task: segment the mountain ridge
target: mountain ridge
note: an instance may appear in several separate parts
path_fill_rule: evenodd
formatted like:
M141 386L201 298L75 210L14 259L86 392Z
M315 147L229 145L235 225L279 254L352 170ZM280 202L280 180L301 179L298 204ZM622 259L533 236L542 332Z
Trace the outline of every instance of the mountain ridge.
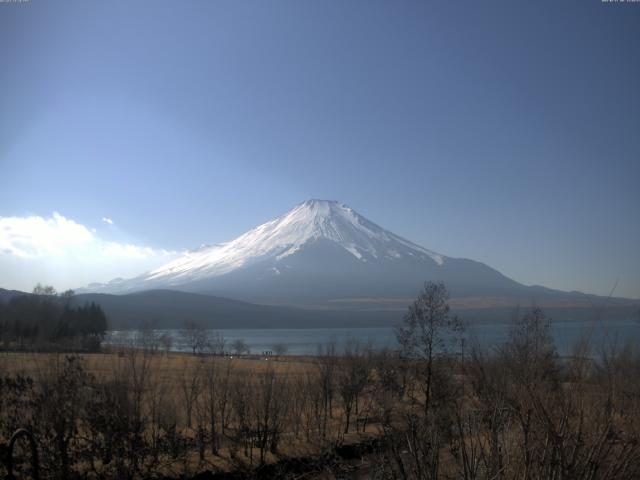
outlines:
M538 286L525 286L487 265L470 259L449 257L416 244L385 229L361 215L350 207L338 201L311 199L294 206L291 210L250 230L228 242L206 246L189 252L163 266L128 280L117 279L109 283L80 290L85 292L126 293L155 289L166 289L215 295L256 303L282 305L334 305L342 299L365 298L415 298L425 281L443 281L453 297L490 297L513 298L514 306L525 298L535 301L575 296L571 293Z
M207 328L220 329L275 328L338 328L387 327L399 324L412 299L395 299L391 302L374 303L376 299L364 308L353 308L346 304L313 308L304 308L255 304L222 297L171 290L151 290L122 295L91 293L75 295L72 300L75 305L82 305L93 302L101 306L107 317L110 330L137 329L147 326L155 329L182 328L186 322L194 322ZM518 309L506 301L494 301L483 305L484 300L452 299L450 303L452 313L460 316L463 320L478 323L496 323L512 321ZM560 303L545 307L545 313L555 321L593 321L596 313L584 298L582 304ZM606 320L633 318L637 313L639 303L630 300L611 298L606 310ZM0 288L0 305L16 295L32 295L25 292L4 290ZM529 306L526 302L521 304L520 310L526 310Z

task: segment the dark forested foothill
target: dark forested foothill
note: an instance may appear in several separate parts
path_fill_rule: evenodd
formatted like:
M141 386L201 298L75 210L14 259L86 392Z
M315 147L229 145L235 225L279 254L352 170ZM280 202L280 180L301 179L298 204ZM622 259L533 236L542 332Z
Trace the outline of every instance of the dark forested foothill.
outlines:
M4 349L18 350L39 348L44 349L60 348L79 350L97 350L107 330L107 319L101 307L93 302L82 305L73 305L74 291L68 291L58 295L53 287L44 287L37 285L32 294L15 296L4 303L0 301L0 343Z

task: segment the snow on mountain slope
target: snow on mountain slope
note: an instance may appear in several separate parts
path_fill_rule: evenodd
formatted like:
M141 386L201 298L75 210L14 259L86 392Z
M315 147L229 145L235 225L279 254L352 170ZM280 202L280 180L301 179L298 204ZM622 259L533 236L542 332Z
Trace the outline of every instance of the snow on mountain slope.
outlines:
M209 294L257 303L329 309L344 308L369 310L374 303L382 308L396 308L397 301L406 302L415 296L425 281L443 281L454 298L490 299L479 304L495 304L496 299L514 305L534 299L569 300L576 295L542 288L522 285L485 264L470 259L446 257L408 241L376 225L345 205L334 201L310 200L296 206L286 214L253 229L227 243L203 246L157 269L128 280L116 279L106 284L93 284L85 289L79 289L81 293L128 293L157 289Z
M424 259L428 258L442 266L446 257L414 244L387 231L363 217L346 205L334 201L318 200L310 200L294 207L291 211L248 232L225 244L208 247L186 254L166 265L155 270L144 276L147 281L156 282L164 280L174 285L222 275L243 267L267 260L280 261L297 252L304 245L320 239L327 240L341 247L362 262L372 261L380 258L398 258L414 257Z
M505 295L520 291L523 286L480 262L443 256L400 237L371 222L347 206L336 201L310 200L296 206L284 215L257 227L227 243L202 247L152 271L131 279L91 286L83 292L124 293L155 289L167 289L213 294L253 302L279 304L313 304L348 298L413 297L425 281L445 281L453 295Z

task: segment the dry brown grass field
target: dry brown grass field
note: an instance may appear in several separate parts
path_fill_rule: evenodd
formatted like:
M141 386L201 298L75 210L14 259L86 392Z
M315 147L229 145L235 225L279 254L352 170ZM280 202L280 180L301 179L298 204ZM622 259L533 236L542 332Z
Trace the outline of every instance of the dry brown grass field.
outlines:
M231 361L236 371L240 372L244 371L261 372L270 368L280 373L285 372L289 375L300 375L308 372L312 369L313 357L307 356L292 356L270 357L254 355L246 355L206 356L180 352L161 353L157 352L149 356L150 368L155 372L160 372L171 383L175 383L185 371L196 368L206 360L221 365ZM0 352L0 364L4 373L36 376L60 365L69 354L65 353L37 352ZM133 352L127 348L120 349L111 347L99 352L83 353L78 355L82 360L88 372L99 378L107 378L114 373L124 368Z
M303 412L302 398L320 384L317 359L312 357L216 356L153 352L140 348L122 348L96 353L0 352L0 375L6 378L30 378L37 385L57 383L55 388L99 389L104 386L127 397L126 420L136 422L136 415L146 427L139 442L158 445L163 442L165 450L176 449L170 454L156 453L151 464L135 466L132 471L120 472L112 470L113 462L91 461L89 466L82 461L76 463L76 471L92 471L95 477L146 475L150 471L175 478L205 470L220 471L245 470L257 465L273 463L282 458L297 458L318 456L332 445L358 442L377 434L378 428L372 423L344 432L344 417L337 398L332 398L326 407L317 403L315 413ZM15 427L32 425L37 419L16 410ZM74 387L66 382L69 371L80 367L82 379ZM71 414L75 421L79 420L82 399L72 394L77 405L65 405L76 412ZM84 442L91 434L85 421L74 433ZM220 424L214 453L212 445L212 419ZM278 438L277 452L272 439L267 444L264 438L276 431ZM322 408L330 410L320 424L318 419ZM169 436L174 436L178 445L166 445ZM119 417L119 412L105 411L104 416ZM201 433L207 428L207 440ZM89 405L88 415L95 413Z

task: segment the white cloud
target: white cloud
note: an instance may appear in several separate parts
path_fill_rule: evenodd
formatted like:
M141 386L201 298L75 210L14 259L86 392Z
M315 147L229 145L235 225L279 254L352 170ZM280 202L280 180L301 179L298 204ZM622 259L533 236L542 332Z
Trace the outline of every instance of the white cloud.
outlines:
M110 225L113 225L114 223L112 219L108 217L102 217L102 221Z
M78 248L92 244L96 239L92 232L82 225L66 218L55 211L49 219L37 216L23 217L0 217L0 252L21 257L31 258L52 255L63 255Z
M176 257L180 252L158 249L147 246L104 239L99 236L96 231L54 212L50 217L33 216L21 217L0 217L0 287L29 289L38 282L52 283L58 288L76 288L95 281L101 282L108 281L116 277L132 277L150 269L155 268ZM103 221L110 220L105 217Z

